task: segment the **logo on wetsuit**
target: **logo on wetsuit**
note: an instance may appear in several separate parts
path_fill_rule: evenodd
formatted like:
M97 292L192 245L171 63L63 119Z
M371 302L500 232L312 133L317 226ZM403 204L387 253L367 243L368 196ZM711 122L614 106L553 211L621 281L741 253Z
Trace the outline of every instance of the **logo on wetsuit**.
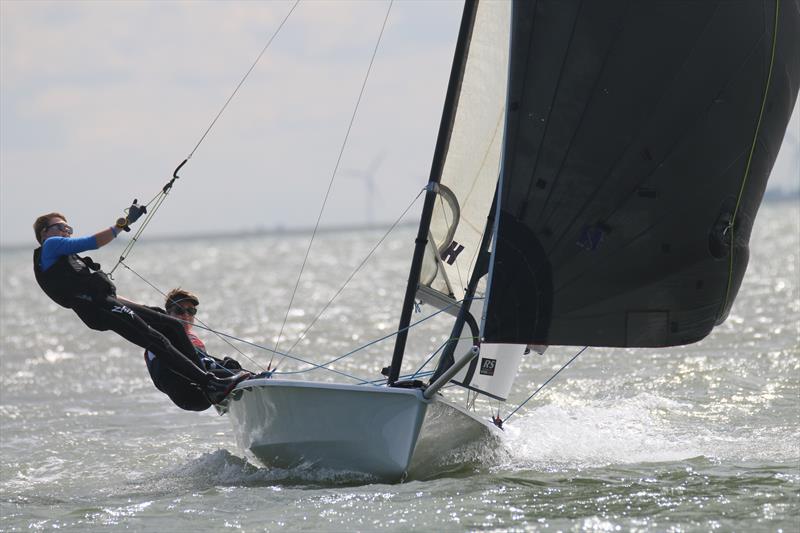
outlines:
M133 310L126 306L121 306L115 305L111 310L111 312L118 313L128 314L129 316L134 317L135 313L134 314Z

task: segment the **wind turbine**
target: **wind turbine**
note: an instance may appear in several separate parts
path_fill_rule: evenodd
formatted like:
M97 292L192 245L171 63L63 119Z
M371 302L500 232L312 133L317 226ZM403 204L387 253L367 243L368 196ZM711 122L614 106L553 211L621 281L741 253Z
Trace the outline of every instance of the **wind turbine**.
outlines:
M374 209L377 192L376 187L376 174L386 154L382 153L373 158L371 162L365 170L348 169L343 172L343 176L346 178L362 180L365 188L365 223L367 227L373 227L375 224L374 213Z

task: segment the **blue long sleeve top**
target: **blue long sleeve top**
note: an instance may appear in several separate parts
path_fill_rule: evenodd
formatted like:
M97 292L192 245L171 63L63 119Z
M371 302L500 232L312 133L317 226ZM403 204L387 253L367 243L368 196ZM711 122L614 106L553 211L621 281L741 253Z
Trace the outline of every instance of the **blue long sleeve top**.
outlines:
M40 266L42 271L46 271L62 256L99 248L94 234L88 236L75 238L55 236L46 239L42 245L42 249L40 259Z

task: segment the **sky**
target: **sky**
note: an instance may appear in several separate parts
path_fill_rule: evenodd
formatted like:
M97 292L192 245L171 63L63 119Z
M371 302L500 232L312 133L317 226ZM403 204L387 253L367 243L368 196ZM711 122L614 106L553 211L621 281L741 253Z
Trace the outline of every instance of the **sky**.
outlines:
M97 2L0 0L0 245L35 244L31 226L36 216L49 211L62 211L79 234L93 233L111 224L135 198L146 201L155 196L181 161L191 152L294 2L132 1ZM147 236L192 235L313 227L319 215L389 3L382 1L303 0L185 167L171 193L148 228ZM427 182L462 6L460 1L395 0L321 220L322 226L393 222ZM800 188L800 121L796 107L768 188L792 192Z

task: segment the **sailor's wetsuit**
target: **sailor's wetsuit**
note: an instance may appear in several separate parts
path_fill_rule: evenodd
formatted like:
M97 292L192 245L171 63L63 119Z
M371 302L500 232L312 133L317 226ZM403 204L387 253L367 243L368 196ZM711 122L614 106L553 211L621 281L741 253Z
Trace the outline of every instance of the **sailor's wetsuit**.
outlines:
M204 393L191 381L173 370L169 363L152 351L145 349L144 358L151 378L157 389L168 395L175 405L185 410L196 411L202 411L207 409L212 405ZM235 373L234 370L241 369L240 365L232 359L221 360L207 354L204 343L192 331L184 331L194 347L198 364L204 369L222 377L230 376Z
M209 381L209 375L198 365L196 352L180 321L153 309L117 299L115 286L110 280L90 258L76 255L81 252L98 248L95 237L70 238L54 236L46 239L42 245L34 251L33 260L36 279L42 289L53 301L66 308L72 309L89 328L100 331L112 330L127 340L154 353L188 381L204 387Z

